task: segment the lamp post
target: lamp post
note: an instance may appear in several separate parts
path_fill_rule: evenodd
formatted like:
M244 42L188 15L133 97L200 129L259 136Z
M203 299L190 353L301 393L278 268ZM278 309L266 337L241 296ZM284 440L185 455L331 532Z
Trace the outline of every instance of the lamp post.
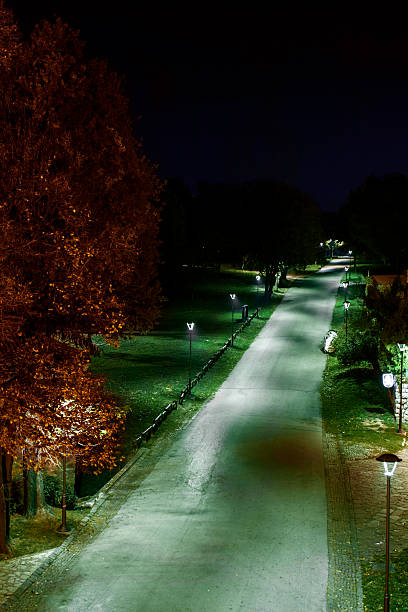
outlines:
M66 518L66 453L63 456L63 477L62 498L61 502L62 514L62 524L58 527L57 532L63 534L70 534L71 530L67 527Z
M348 283L347 281L343 281L341 284L341 285L344 289L344 300L346 300L347 294Z
M233 342L234 338L233 337L233 315L234 301L236 298L236 294L234 293L230 293L231 303L231 346L233 346Z
M347 344L348 328L348 311L350 306L350 302L346 300L345 300L343 304L344 308L345 316L345 324L346 338L346 342Z
M194 328L194 324L193 322L191 323L187 323L187 325L189 336L189 383L188 387L189 391L189 394L191 394L191 368L192 348L192 333Z
M400 362L400 400L399 421L399 425L397 433L401 435L406 435L406 432L402 428L402 424L403 402L403 360L404 352L406 349L406 345L403 343L397 343L399 348L401 357Z
M390 480L395 471L397 463L401 461L401 458L393 454L385 453L376 458L377 461L383 462L385 474L387 478L386 524L386 555L385 578L384 608L384 612L389 612L389 550L390 504Z
M261 276L260 275L256 275L257 291L257 318L259 318L259 286L261 278Z

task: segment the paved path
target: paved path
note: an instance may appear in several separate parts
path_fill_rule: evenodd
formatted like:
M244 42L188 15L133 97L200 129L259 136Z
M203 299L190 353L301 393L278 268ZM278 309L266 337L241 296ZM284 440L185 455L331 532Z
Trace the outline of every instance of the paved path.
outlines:
M325 612L328 566L326 505L319 390L325 360L318 346L329 325L342 267L328 266L313 277L299 281L288 292L277 310L210 403L205 406L187 428L179 433L138 487L130 487L127 499L105 529L89 541L60 576L39 586L37 603L29 608L43 611L91 612L222 612L230 610L252 612ZM136 462L133 467L135 482L141 466Z

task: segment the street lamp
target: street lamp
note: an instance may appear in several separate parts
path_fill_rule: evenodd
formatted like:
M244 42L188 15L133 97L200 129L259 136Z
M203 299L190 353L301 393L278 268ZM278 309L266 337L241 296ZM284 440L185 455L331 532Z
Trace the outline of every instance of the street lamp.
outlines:
M349 267L347 266L345 266L345 279L347 283L347 274L349 271ZM349 281L350 279L350 272L349 274Z
M340 286L342 286L344 289L344 299L346 299L347 293L348 284L350 284L346 281L343 281Z
M66 518L66 454L63 454L63 476L62 497L61 501L62 515L62 524L58 527L57 532L63 534L67 535L71 533L71 530L67 527Z
M261 276L260 275L256 275L257 289L257 318L259 318L259 285L261 280Z
M344 308L345 316L345 324L346 338L346 342L347 344L348 326L348 311L350 306L350 302L346 300L345 300L343 304Z
M385 388L389 389L394 388L393 407L394 421L395 419L395 385L396 379L393 373L383 373L382 376L382 383Z
M189 383L188 387L189 391L189 394L191 394L191 367L192 347L192 333L194 328L194 324L193 322L191 323L187 323L187 327L189 335Z
M385 474L387 477L387 488L386 531L386 556L385 579L384 609L384 612L389 612L389 542L390 520L390 483L391 477L394 473L398 462L403 461L398 456L388 453L384 453L376 458L377 461L383 462Z
M403 356L407 346L403 343L397 343L399 348L401 357L400 364L400 400L399 421L399 425L397 433L402 435L406 435L406 432L402 428L402 424L403 402Z
M233 315L234 301L236 298L236 294L234 293L230 293L231 303L231 346L233 346Z

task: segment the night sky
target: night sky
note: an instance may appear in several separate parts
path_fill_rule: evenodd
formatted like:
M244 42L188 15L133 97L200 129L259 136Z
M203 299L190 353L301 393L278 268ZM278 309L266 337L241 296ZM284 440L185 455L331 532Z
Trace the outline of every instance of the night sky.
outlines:
M142 115L136 126L137 135L143 138L145 151L164 177L182 177L193 190L199 181L236 183L257 178L286 180L312 195L326 211L336 208L344 201L350 188L358 186L368 174L406 173L408 168L408 33L402 14L386 12L382 2L376 14L373 9L356 11L357 3L335 3L339 11L321 12L320 3L285 3L285 8L265 8L263 3L167 3L115 1L107 5L97 2L34 1L29 3L14 0L8 2L26 31L42 18L57 15L79 30L90 55L106 58L114 70L125 76L135 116Z

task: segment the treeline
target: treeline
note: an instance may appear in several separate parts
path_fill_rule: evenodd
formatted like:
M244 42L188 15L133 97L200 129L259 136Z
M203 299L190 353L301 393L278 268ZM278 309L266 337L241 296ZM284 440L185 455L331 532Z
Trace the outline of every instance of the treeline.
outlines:
M368 176L361 185L350 191L347 200L339 210L337 224L344 239L358 252L386 264L396 273L408 268L408 243L406 231L408 223L408 176L398 173L392 173L382 177Z
M166 275L179 265L197 265L218 266L222 263L231 263L264 273L266 293L271 292L278 273L284 275L289 266L303 267L321 258L323 253L319 245L323 239L322 216L317 203L309 196L287 183L270 180L256 180L236 185L200 183L194 195L180 178L167 180L164 194L165 204L161 227L162 249Z

